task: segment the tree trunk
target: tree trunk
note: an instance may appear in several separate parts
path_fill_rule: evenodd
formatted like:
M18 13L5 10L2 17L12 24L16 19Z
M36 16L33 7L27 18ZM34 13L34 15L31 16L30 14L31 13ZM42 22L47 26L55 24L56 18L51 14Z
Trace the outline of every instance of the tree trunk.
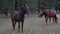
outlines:
M38 1L38 15L40 11L40 9L41 1L39 0Z
M17 11L17 2L19 1L16 0L15 3L15 11Z

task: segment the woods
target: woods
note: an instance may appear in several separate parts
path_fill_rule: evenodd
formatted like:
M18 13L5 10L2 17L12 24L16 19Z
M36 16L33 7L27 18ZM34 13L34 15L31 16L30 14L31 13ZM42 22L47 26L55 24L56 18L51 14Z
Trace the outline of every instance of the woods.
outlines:
M6 10L9 12L13 10L17 10L20 8L23 3L27 3L29 6L30 12L32 12L33 13L38 11L39 13L40 9L50 8L54 7L56 10L60 10L59 6L60 8L60 0L17 0L17 3L16 0L0 0L0 13L2 13ZM15 4L16 1L17 4ZM5 8L7 9L4 9ZM18 9L16 9L16 8L17 8ZM4 11L3 12L3 10L4 10Z

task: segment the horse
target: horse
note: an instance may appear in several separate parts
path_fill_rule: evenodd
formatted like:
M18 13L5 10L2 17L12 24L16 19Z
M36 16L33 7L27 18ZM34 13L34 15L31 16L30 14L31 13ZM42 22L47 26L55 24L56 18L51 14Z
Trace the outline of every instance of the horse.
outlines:
M8 16L8 12L7 9L3 9L5 10L1 10L0 14L2 15L5 14L3 15Z
M29 12L26 10L28 9L26 5L23 5L23 7L21 7L21 11L14 11L10 13L12 23L13 29L14 31L15 29L15 25L17 21L18 25L18 31L20 31L20 21L21 23L21 30L23 33L23 26L24 22L25 14L28 14L29 16Z
M51 9L46 9L44 10L43 11L40 15L39 13L39 17L42 17L44 15L46 23L47 25L47 23L48 17L50 22L52 17L53 22L55 22L57 24L58 19L55 11Z
M7 8L4 7L3 10L2 10L4 15L8 16L8 12Z
M7 12L3 12L3 15L4 13L7 17L8 15L8 13Z

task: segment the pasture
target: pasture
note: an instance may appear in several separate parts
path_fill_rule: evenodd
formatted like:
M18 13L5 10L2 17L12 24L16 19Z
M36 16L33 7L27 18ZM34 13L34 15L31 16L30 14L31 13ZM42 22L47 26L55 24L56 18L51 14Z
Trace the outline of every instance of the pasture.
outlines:
M20 29L20 32L18 32L18 22L16 25L15 31L13 31L12 24L10 18L5 16L0 16L0 34L56 34L60 34L60 17L59 19L60 15L58 15L58 22L59 23L55 24L51 21L52 22L48 21L48 25L46 25L44 18L45 17L39 18L38 15L34 14L30 15L32 14L29 15L25 15L24 27L22 28L24 28L23 31L25 32L22 33Z

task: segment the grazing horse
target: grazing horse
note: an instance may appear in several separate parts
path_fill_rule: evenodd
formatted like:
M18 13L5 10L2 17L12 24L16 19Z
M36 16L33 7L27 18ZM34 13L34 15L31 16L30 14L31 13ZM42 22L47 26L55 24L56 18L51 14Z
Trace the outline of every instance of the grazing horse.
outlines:
M24 15L26 14L30 15L29 14L27 10L28 9L26 5L23 5L23 7L21 7L21 11L17 11L11 12L11 15L10 13L12 22L13 30L15 30L15 25L17 21L18 23L18 31L20 31L20 22L22 22L21 25L21 29L23 33L23 29L24 19Z
M3 10L3 14L6 14L4 15L8 16L8 12L7 8L4 8Z
M7 16L8 16L8 13L6 12L2 12Z
M55 11L51 9L45 9L44 12L43 11L40 15L39 13L39 17L42 17L44 14L46 22L47 25L47 21L49 17L50 22L52 17L54 23L55 20L56 24L57 24L58 19Z

